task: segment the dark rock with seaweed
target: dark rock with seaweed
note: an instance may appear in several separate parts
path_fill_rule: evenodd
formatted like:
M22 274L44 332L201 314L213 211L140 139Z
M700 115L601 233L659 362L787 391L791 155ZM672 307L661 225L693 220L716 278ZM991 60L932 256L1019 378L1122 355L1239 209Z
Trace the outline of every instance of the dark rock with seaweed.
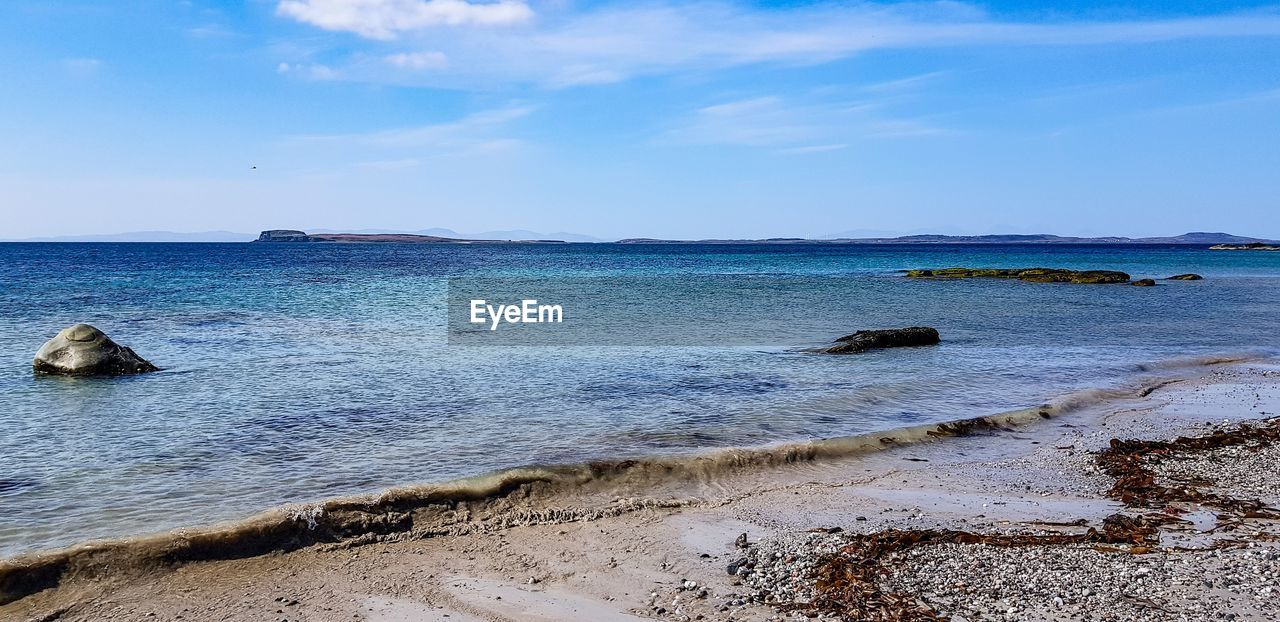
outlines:
M1200 274L1188 273L1186 274L1181 274L1168 277L1164 280L1178 280L1183 281L1202 280L1203 278Z
M858 353L873 349L930 345L936 344L941 340L938 331L930 327L909 327L903 328L859 331L836 339L837 345L826 348L821 352L832 354Z
M1129 281L1130 276L1125 272L1106 270L1088 270L1080 271L1056 268L979 268L954 267L937 269L915 269L906 271L906 276L910 278L941 279L986 278L999 278L1041 283L1066 283L1089 284L1122 283Z

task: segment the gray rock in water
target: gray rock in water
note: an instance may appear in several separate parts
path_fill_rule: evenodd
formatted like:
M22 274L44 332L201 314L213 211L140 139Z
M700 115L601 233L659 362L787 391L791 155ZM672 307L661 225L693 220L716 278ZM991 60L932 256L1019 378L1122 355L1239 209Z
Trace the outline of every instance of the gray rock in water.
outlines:
M44 374L73 375L121 375L157 371L157 367L139 356L130 348L117 344L104 333L91 325L76 324L61 331L39 349L33 362L34 372Z
M929 345L936 344L941 340L937 329L926 327L909 327L904 328L877 330L863 330L837 339L838 344L822 350L822 352L838 354L862 352L871 349L912 346Z

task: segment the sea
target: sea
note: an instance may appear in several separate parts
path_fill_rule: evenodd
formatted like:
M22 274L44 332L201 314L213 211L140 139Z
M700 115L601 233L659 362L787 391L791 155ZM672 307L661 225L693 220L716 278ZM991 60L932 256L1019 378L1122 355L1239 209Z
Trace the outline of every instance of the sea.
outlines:
M1143 376L1213 358L1270 357L1280 352L1280 252L1209 250L1203 247L1144 245L579 244L0 243L0 558L80 543L234 520L277 506L485 474L521 466L576 464L594 460L670 456L845 436L1004 412L1083 390L1121 386ZM90 322L163 369L129 377L70 378L33 375L32 355L63 327ZM999 279L931 280L907 278L902 270L952 266L1118 269L1140 279L1198 272L1203 281L1158 281L1156 287L1031 283ZM933 326L943 339L938 345L833 356L816 351L856 329ZM468 303L487 292L487 304L533 300L562 307L559 323L471 323Z

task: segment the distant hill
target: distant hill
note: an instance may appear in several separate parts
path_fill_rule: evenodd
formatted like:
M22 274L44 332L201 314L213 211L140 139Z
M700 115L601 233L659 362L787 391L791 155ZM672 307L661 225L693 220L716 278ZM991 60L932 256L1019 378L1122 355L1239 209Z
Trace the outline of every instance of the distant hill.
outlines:
M967 236L925 234L877 238L842 238L818 240L799 238L736 239L666 240L647 238L620 239L618 243L635 244L743 244L747 243L758 244L1173 244L1196 245L1239 244L1269 241L1258 238L1238 236L1226 233L1206 232L1192 232L1178 236L1133 238L1125 237L1073 237L1048 234L1002 234Z
M194 232L142 231L110 234L99 234L32 238L6 241L35 242L246 242L251 241L257 237L251 234L222 231Z

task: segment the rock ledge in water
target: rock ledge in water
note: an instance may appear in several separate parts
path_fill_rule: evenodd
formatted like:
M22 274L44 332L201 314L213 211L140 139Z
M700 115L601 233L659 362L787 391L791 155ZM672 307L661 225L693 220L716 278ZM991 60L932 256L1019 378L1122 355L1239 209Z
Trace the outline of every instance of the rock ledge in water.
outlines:
M119 345L98 329L88 324L76 324L61 331L39 349L33 362L34 372L42 374L73 375L122 375L158 371L157 367L139 356L129 347Z
M1148 287L1157 285L1156 284L1155 280L1148 278L1131 281L1133 282L1129 283L1134 286Z
M912 278L931 278L944 279L967 278L1003 278L1042 283L1056 282L1089 284L1104 283L1123 283L1129 281L1130 277L1127 273L1107 270L1092 270L1080 271L1051 268L1017 268L1013 269L995 268L976 268L955 267L951 268L907 270L906 275Z
M1211 250L1251 250L1274 251L1280 251L1280 246L1266 243L1260 241L1242 244L1216 244L1208 248Z
M1202 276L1197 274L1191 273L1181 274L1169 277L1164 280L1182 280L1186 281L1195 280L1201 280L1204 278Z
M840 343L822 350L822 352L836 354L857 353L872 349L928 345L936 344L941 340L937 329L926 327L909 327L905 328L874 330L864 330L836 339Z

